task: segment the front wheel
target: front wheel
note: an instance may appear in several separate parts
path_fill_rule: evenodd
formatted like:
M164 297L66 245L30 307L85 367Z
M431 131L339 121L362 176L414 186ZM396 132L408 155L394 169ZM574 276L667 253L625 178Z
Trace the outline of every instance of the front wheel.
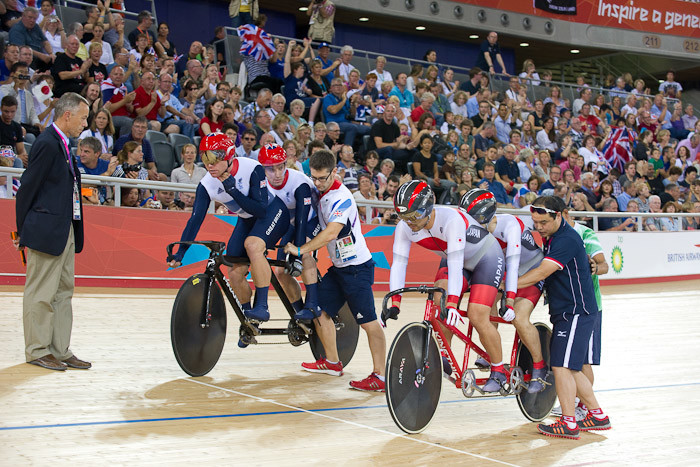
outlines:
M354 355L357 345L359 337L359 326L351 312L347 303L339 310L336 327L336 344L339 358L345 368L347 367ZM317 332L314 332L309 339L311 349L315 359L325 358L326 356L322 343Z
M426 429L432 420L439 402L442 383L442 361L438 346L433 335L427 336L431 331L425 322L408 324L399 331L390 347L387 359L386 374L386 398L391 416L401 430L409 434L419 433ZM428 342L427 361L424 366L424 350Z
M516 396L519 407L524 416L530 420L535 422L539 422L549 415L556 401L556 392L553 373L550 366L550 342L552 333L549 327L543 323L535 323L534 325L538 331L543 359L549 370L546 377L546 382L545 389L538 393L530 394L525 390L521 390ZM516 366L519 367L526 376L532 376L532 357L529 351L521 341L518 345L516 360Z
M180 288L174 303L171 318L171 342L175 357L182 370L192 376L201 376L207 374L216 364L222 352L225 340L227 323L225 304L222 293L217 283L205 274L196 274L187 279ZM208 326L202 327L203 320L208 300L210 317Z

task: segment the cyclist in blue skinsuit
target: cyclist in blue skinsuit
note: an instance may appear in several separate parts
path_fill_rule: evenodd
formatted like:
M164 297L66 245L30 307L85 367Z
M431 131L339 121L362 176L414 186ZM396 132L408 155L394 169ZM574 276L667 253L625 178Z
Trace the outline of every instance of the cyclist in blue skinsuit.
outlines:
M242 303L244 313L247 318L259 321L269 321L267 298L271 275L271 271L265 255L266 250L275 246L289 228L289 213L284 203L269 191L263 167L253 159L235 157L235 146L229 138L219 132L204 137L200 144L200 154L208 172L198 185L192 214L181 236L181 241L193 241L196 236L212 200L225 204L229 210L238 215L238 222L227 244L227 257L248 257L253 281L256 287L255 303L252 309L250 303L252 293L246 279L248 264L237 264L229 268L229 277L232 288ZM184 246L168 259L170 267L179 267L186 250Z
M264 169L270 191L284 202L290 214L290 225L280 244L285 245L290 242L298 248L305 244L308 238L314 238L320 229L317 218L312 208L312 181L302 172L286 168L287 154L283 148L275 144L270 144L260 149L258 160ZM310 252L300 256L298 251L291 254L292 261L289 268L276 268L276 275L296 312L294 319L310 321L318 316L318 284L316 262ZM302 302L299 284L294 277L301 276L306 289L306 302ZM284 259L285 253L281 248L278 252L278 259Z

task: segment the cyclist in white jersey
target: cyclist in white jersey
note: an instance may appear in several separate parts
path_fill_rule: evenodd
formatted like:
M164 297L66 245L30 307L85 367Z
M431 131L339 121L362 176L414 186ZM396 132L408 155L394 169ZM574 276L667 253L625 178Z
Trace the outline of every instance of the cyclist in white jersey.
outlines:
M532 355L533 363L533 374L528 389L529 393L541 392L545 387L543 382L546 378L547 369L543 359L538 331L530 321L530 316L542 293L543 281L520 290L517 287L518 277L539 265L544 257L532 233L519 218L508 214L495 215L497 204L494 195L490 192L479 188L468 191L460 201L460 209L468 213L491 232L504 250L506 265L505 283L506 303L506 311L503 317L507 321L512 321L521 339Z
M490 324L489 318L491 307L495 300L504 270L504 260L502 251L496 239L467 214L445 206L434 206L434 193L424 181L414 180L400 186L394 197L394 206L401 220L395 230L390 281L391 291L404 287L405 275L411 244L416 243L438 254L442 259L438 280L445 276L440 275L446 262L447 276L447 324L453 326L463 322L462 317L457 308L460 299L466 288L464 270L469 278L470 292L467 316L476 329L487 352L494 363L490 377L482 390L489 392L499 391L506 380L502 359L501 339L497 329ZM392 305L386 318L396 319L401 301L400 294L392 297Z
M290 242L298 248L305 243L307 238L315 237L314 226L318 231L318 222L311 207L311 196L312 184L310 179L300 171L291 170L286 167L287 154L283 148L275 144L269 144L260 149L258 160L264 169L268 184L268 189L285 203L290 215L290 224L289 229L280 242L282 246ZM317 273L316 262L310 252L299 257L297 252L290 255L293 259L290 264L289 271L285 268L274 268L279 281L297 313L294 318L300 320L312 320L319 316L317 292ZM295 278L301 274L306 290L306 302L302 303L300 287ZM278 259L284 259L285 254L283 250L278 250Z
M324 373L338 376L342 375L342 363L338 358L334 323L331 317L336 316L346 301L358 324L366 331L373 362L373 372L363 380L349 382L352 388L369 391L385 391L384 379L386 348L384 332L377 320L372 287L374 280L374 261L363 236L356 204L352 192L336 178L337 171L335 155L328 150L318 150L309 159L311 179L315 187L312 202L322 229L317 236L300 247L288 243L285 247L285 253L302 255L326 246L333 265L324 276L319 287L319 303L323 312L314 322L327 357L312 363L305 363L301 366L308 371Z
M247 318L259 321L269 321L267 301L271 272L265 253L268 248L272 248L289 228L289 213L283 202L269 191L262 166L252 159L234 157L235 147L228 137L219 132L204 137L200 144L201 157L208 171L198 185L192 214L181 236L181 241L191 241L195 239L212 200L221 202L239 218L227 245L226 257L249 257L252 279L256 287L255 304L251 309L250 303L252 292L246 279L248 264L238 264L229 268L229 275L231 286L243 305L243 312ZM187 249L182 245L177 252L166 260L172 268L179 266Z

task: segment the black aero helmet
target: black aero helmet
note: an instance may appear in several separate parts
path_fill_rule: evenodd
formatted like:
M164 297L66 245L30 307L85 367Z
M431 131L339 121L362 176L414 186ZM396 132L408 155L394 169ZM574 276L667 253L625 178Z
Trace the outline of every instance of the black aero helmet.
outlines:
M427 183L421 180L412 180L401 185L398 189L394 196L394 206L397 213L400 218L406 221L415 221L426 217L432 212L434 203L434 196L433 192Z
M486 190L475 188L465 193L460 202L460 208L481 224L488 224L496 213L497 205L494 194Z

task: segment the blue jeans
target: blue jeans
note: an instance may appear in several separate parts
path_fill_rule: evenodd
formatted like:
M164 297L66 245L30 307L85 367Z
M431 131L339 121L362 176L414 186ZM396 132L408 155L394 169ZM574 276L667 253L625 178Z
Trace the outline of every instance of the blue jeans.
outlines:
M188 137L193 140L195 136L195 132L199 129L197 124L191 124L183 120L175 119L168 119L163 122L162 131L169 125L175 125L179 127L180 133Z
M231 18L232 26L237 29L239 26L247 24L252 24L253 20L250 12L240 12L239 15Z
M367 126L352 123L348 122L338 122L341 132L345 134L344 141L345 145L353 146L356 135L366 135L370 134L371 128Z

